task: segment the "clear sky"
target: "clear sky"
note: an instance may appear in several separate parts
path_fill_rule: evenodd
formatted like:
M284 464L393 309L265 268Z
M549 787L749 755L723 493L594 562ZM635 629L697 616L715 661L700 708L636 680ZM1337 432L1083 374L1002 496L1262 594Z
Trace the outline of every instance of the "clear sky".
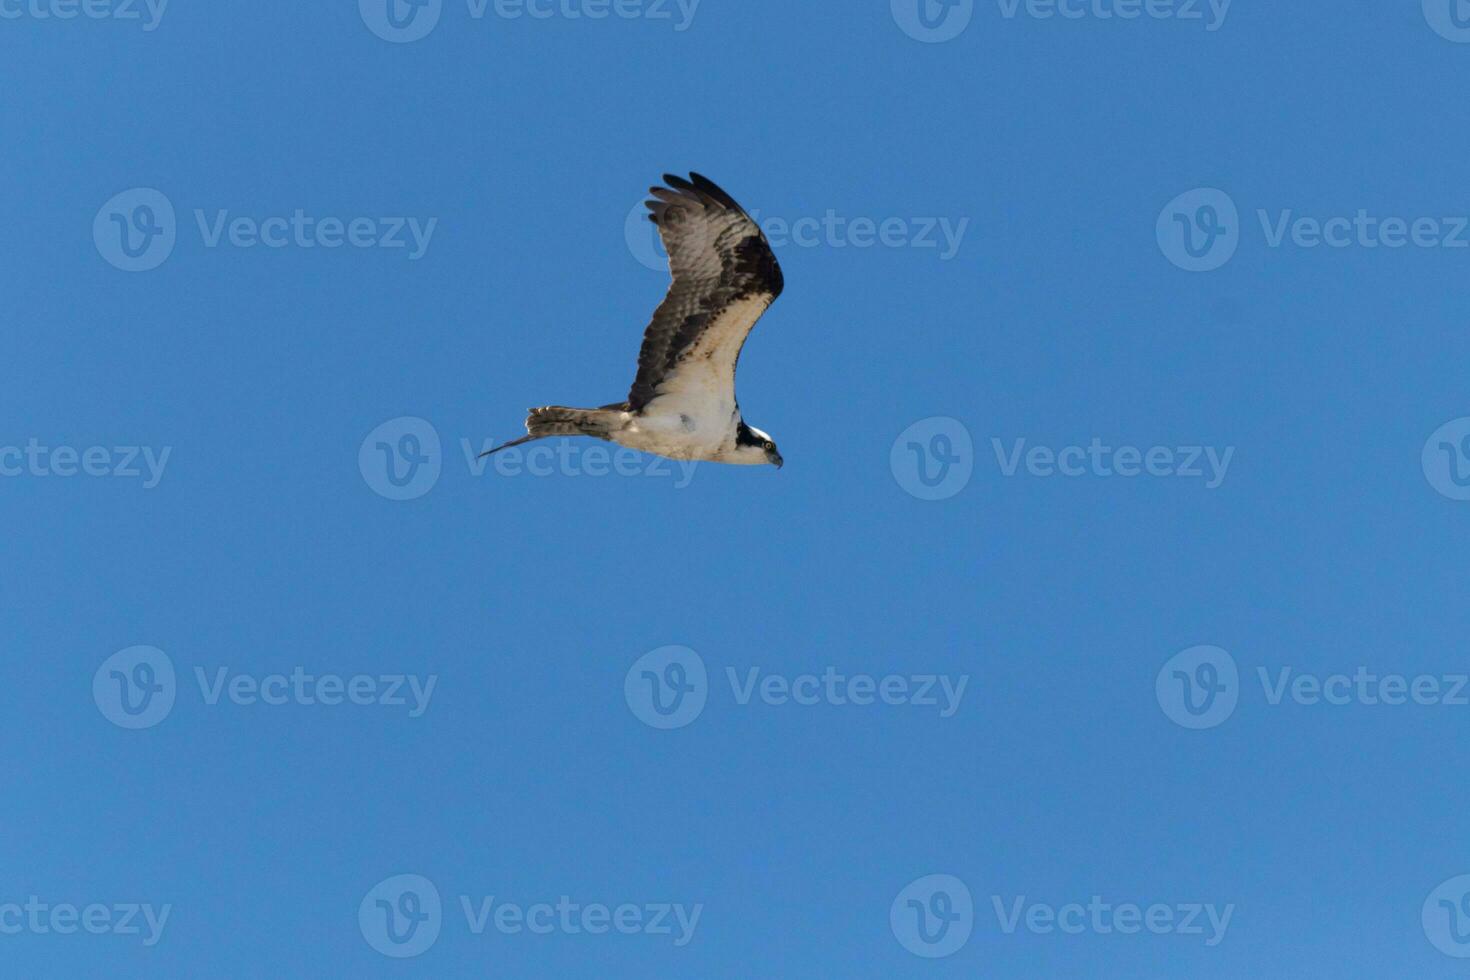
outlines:
M1463 777L1470 497L1468 3L1155 0L793 3L770 0L471 0L248 4L1 0L0 502L7 520L0 592L5 807L0 814L0 974L19 977L1373 977L1463 977L1470 944L1470 786ZM613 403L628 391L642 329L667 284L647 227L628 216L666 170L714 178L768 227L787 287L744 351L739 392L746 419L777 438L785 469L666 465L584 441L474 467L466 455L517 434L527 405Z

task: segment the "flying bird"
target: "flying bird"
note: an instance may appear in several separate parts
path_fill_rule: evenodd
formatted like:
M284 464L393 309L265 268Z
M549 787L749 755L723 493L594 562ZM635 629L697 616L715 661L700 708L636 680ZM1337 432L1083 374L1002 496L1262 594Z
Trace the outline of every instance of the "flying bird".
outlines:
M635 379L626 401L589 409L552 406L531 408L525 423L528 435L486 452L483 456L546 437L584 435L673 459L782 467L783 459L770 435L745 423L735 395L735 375L740 353L752 328L783 290L783 275L764 233L731 196L707 178L692 172L689 179L665 174L666 187L652 187L647 205L669 257L672 284L645 331Z

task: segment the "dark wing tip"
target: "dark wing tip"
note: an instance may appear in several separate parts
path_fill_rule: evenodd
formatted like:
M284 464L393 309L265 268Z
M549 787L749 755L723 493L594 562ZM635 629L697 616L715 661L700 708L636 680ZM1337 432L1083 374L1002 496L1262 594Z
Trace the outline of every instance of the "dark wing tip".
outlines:
M726 192L711 180L697 172L691 172L688 180L672 174L665 174L663 178L668 187L652 187L649 192L653 199L644 202L650 211L650 219L664 235L680 220L678 216L694 205L709 213L721 210L742 216L751 225L752 233L737 243L734 258L737 267L774 300L784 290L784 276L763 232L744 209Z
M697 172L691 172L688 179L672 174L664 174L663 179L668 189L660 187L650 188L650 194L666 199L678 194L691 196L703 203L713 202L723 208L729 209L741 214L747 213L732 196L713 181Z
M713 181L696 172L691 172L691 178L695 187L701 192L717 201L724 206L735 210L741 213L745 213L743 209L734 198Z

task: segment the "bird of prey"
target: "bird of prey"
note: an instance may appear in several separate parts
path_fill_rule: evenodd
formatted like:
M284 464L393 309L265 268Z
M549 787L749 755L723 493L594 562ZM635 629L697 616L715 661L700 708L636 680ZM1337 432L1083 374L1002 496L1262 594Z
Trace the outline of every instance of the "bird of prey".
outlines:
M591 409L550 406L531 408L525 423L528 435L491 450L484 455L546 437L584 435L673 459L782 466L783 459L770 435L745 423L735 395L735 374L740 352L755 323L783 290L783 274L763 232L730 195L705 177L693 172L688 179L665 174L666 187L652 187L647 205L669 257L673 283L645 331L635 379L626 401Z

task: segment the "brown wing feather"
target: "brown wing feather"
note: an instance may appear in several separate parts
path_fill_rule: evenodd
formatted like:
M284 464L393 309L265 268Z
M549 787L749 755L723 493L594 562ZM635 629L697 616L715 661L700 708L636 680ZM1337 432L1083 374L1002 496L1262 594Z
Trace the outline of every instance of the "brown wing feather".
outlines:
M739 332L727 341L737 345L731 367L758 315L747 322L721 322L721 314L736 303L765 297L761 311L779 296L784 286L780 267L762 231L733 198L712 182L696 173L688 180L668 174L663 178L669 187L651 187L652 200L646 202L669 256L673 283L646 330L640 354L638 372L629 395L629 409L639 411L658 394L659 387L713 325Z

